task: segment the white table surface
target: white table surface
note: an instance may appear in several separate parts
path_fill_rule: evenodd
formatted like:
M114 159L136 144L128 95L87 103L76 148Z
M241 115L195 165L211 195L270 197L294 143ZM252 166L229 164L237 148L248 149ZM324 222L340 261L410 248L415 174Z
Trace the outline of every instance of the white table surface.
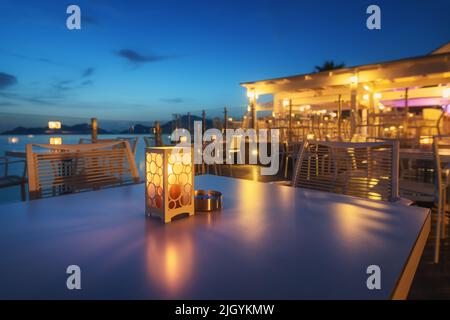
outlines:
M211 176L196 177L196 189L209 187L224 193L222 212L200 214L165 225L144 215L144 184L0 206L0 298L59 298L214 299L386 299L391 298L419 235L429 221L428 209L365 200L344 196L237 179ZM66 267L73 264L81 266L82 290L69 291L66 287ZM368 290L366 286L366 268L373 264L381 266L382 290Z

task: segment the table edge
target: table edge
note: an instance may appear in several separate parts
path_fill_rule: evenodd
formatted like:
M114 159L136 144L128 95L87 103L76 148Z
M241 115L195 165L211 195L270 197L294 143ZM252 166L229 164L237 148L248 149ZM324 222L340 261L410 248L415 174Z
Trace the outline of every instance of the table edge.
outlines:
M390 299L393 300L406 300L408 296L411 286L425 247L427 242L428 236L430 232L431 228L431 211L429 208L427 218L425 221L413 247L399 279L398 280Z

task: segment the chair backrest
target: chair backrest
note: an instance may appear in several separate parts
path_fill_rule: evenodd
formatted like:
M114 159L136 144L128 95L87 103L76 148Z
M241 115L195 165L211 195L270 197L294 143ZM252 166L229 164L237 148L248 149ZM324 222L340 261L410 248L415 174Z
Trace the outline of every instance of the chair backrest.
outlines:
M96 139L95 142L96 143L112 142L117 141L128 141L130 145L131 150L134 156L136 153L139 137L116 137L118 138L108 139ZM79 141L80 144L93 143L92 139L81 138Z
M65 145L27 144L26 149L29 189L30 199L34 199L76 192L87 191L140 182L139 174L128 141L115 141L102 143Z
M292 181L292 186L342 194L386 201L394 201L398 200L399 153L398 142L359 143L347 142L323 142L309 141L304 143L298 152L297 160L294 169Z
M441 190L444 185L444 176L447 177L450 173L450 163L446 161L443 161L444 152L447 159L450 155L450 136L433 136L433 149L435 164L435 169L436 182L438 185L438 190Z

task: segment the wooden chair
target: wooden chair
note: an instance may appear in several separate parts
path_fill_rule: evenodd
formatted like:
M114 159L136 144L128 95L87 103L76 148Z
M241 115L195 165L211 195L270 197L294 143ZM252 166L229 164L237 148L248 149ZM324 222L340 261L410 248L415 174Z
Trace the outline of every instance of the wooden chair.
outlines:
M318 142L310 141L304 143L303 147L299 150L291 184L295 187L299 187L366 198L393 202L398 200L398 182L399 150L397 142L364 143L342 142Z
M289 162L293 163L292 164L292 167L294 167L299 150L299 149L303 147L303 142L293 142L288 144L288 142L282 142L284 143L280 143L280 153L281 157L280 161L282 165L281 167L285 170L283 175L284 179L288 180L288 176Z
M447 189L450 184L450 163L442 161L442 153L450 154L450 136L435 136L433 139L433 147L435 163L435 178L436 192L437 196L435 200L437 208L437 221L436 230L435 249L434 262L438 264L439 260L440 244L441 239L446 238L446 228L445 228L447 220L446 214L447 210Z
M140 182L140 178L130 146L128 141L114 141L89 144L67 145L27 144L26 150L29 190L29 195L31 200L40 198L60 195L70 193L94 190ZM36 153L35 149L41 149Z
M25 186L27 181L26 174L26 162L23 160L11 160L9 156L0 157L0 166L2 174L0 176L0 189L9 187L20 186L21 193L21 197L22 201L26 201L26 195ZM23 165L22 173L21 177L20 175L10 173L10 167L18 165L18 164Z
M94 142L97 143L109 142L120 141L128 141L130 145L133 154L135 157L137 148L139 138L137 137L116 137L118 138L108 139L98 139ZM93 143L92 139L81 138L79 142L80 144Z

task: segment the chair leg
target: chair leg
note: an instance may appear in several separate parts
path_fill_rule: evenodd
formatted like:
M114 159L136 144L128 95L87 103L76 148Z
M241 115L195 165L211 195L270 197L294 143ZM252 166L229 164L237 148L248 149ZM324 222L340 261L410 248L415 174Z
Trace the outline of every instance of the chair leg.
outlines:
M286 180L288 176L288 169L289 161L289 157L287 156L285 156L284 171L284 176Z
M215 175L219 175L218 172L218 166L215 162L213 166L214 166L214 169Z
M434 262L435 264L439 263L440 244L441 238L441 215L442 203L442 199L441 190L439 190L438 208L437 215L436 233L435 242Z
M26 196L25 183L21 183L20 187L21 189L21 197L22 201L26 201Z
M443 193L442 215L441 234L441 238L444 239L446 238L446 211L447 203L446 205L447 200L446 191L447 191L445 187L444 186L442 194Z

